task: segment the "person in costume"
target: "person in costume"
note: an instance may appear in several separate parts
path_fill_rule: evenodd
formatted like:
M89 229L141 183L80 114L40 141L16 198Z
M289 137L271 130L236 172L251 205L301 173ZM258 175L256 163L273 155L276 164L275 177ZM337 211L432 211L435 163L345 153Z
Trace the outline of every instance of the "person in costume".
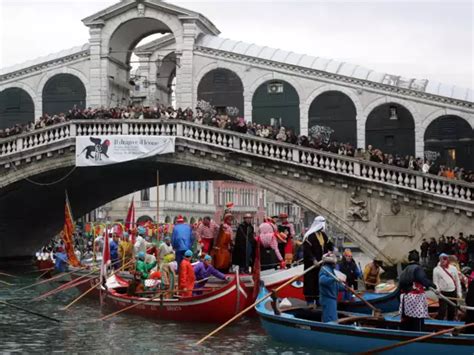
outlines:
M182 261L185 253L187 250L191 250L193 244L193 240L192 229L190 225L184 222L184 218L180 215L179 215L176 220L171 239L172 241L172 245L176 253L176 260L178 264L178 267L180 267Z
M285 247L284 250L284 255L285 261L287 265L291 264L293 262L294 250L294 245L293 245L296 234L294 224L288 221L288 214L286 213L280 213L279 216L280 222L280 226L283 227L288 230Z
M231 213L227 213L224 215L223 222L219 229L218 235L215 241L211 254L211 256L214 260L214 267L221 272L227 273L231 264L231 250L233 238L232 235L233 233L231 224L232 225L233 216Z
M132 243L130 242L129 237L129 233L127 232L123 232L122 237L122 239L119 244L118 251L118 255L121 262L121 265L122 269L130 270L133 266L134 265L130 265L133 257L134 248Z
M362 273L358 266L353 258L352 253L350 249L345 249L343 253L343 258L337 265L337 270L341 272L346 275L346 284L350 287L357 291L358 285L357 279L361 277ZM344 290L343 297L343 301L350 301L352 298L352 294L350 291Z
M330 252L322 256L322 261L323 263L320 269L318 284L319 282L320 302L322 309L322 322L330 322L338 320L337 311L337 304L338 292L344 289L342 285L337 281L337 277L335 272L337 260L336 256Z
M61 273L64 272L68 271L68 266L69 264L67 254L64 250L63 247L57 247L55 254L55 270L56 270Z
M203 288L207 281L210 276L213 276L221 280L226 280L226 276L213 267L212 262L212 257L209 255L205 255L202 261L200 261L194 266L195 282L195 288Z
M252 215L248 213L244 215L243 221L238 227L236 233L235 241L232 254L232 264L239 266L240 272L244 273L248 273L250 268L253 264L255 256L256 244L254 229L252 222Z
M158 257L159 257L159 261L160 267L164 262L164 260L166 256L171 254L175 256L175 252L172 245L171 244L171 237L167 236L164 238L164 242L160 245Z
M112 266L115 270L119 269L120 267L120 260L118 251L119 245L119 238L117 234L113 232L112 237L112 239L110 243L110 255Z
M320 265L323 255L333 250L333 244L329 240L328 236L325 234L326 222L325 218L321 216L317 216L308 230L305 234L303 240L303 254L304 270L306 270L314 265ZM319 304L319 266L318 266L306 273L305 272L303 291L305 298L308 304Z
M201 224L197 227L196 232L196 237L198 241L202 247L202 253L209 254L212 249L214 239L216 239L219 231L219 226L207 216L203 218L203 219Z
M437 290L443 295L447 297L458 298L462 298L462 289L458 271L454 265L450 265L448 254L441 253L439 257L439 262L433 271L433 282L436 286ZM454 320L456 316L456 307L449 304L443 298L439 298L439 306L437 318L439 320L444 320L446 316L448 321Z
M415 250L411 250L408 256L409 265L401 272L399 280L400 301L401 329L409 331L422 331L425 317L429 319L427 298L423 288L436 287L427 276L424 270L419 263L419 253Z
M145 239L146 228L143 226L138 226L137 229L137 233L138 235L135 242L134 247L135 255L138 255L139 252L142 252L146 254L146 250L153 245Z
M278 247L278 243L276 235L278 233L276 225L275 225L270 217L266 217L263 223L259 225L258 232L258 240L260 244L260 250L261 270L273 269L280 263L280 268L285 268L286 265Z
M136 265L136 270L139 274L142 281L148 279L150 271L157 265L156 260L152 263L146 263L145 260L146 254L142 251L137 254L138 259Z
M380 283L380 275L382 272L381 268L382 262L379 260L375 259L370 263L368 264L364 267L363 278L366 290L375 290L375 286Z
M170 298L173 296L176 284L176 274L178 269L177 264L175 260L175 254L167 254L163 259L163 263L161 267L161 284L163 290L170 290L165 295L166 298Z
M186 250L184 254L184 258L179 266L179 287L180 293L178 294L184 297L191 297L194 288L195 280L195 276L193 267L191 263L191 259L193 254L191 250Z

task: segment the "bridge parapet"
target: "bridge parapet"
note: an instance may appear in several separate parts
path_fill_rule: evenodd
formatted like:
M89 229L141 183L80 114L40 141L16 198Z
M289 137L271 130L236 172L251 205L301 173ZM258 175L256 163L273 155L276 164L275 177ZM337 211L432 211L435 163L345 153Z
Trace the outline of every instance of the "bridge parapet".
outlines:
M456 180L450 180L440 177L397 167L339 155L226 130L184 121L170 120L110 120L75 120L47 127L0 140L0 164L7 168L14 162L18 166L28 153L34 155L40 150L44 152L50 149L57 149L56 143L66 143L75 144L73 138L77 136L106 135L160 135L175 136L185 140L196 141L228 151L284 163L311 169L322 170L328 173L374 183L381 187L385 186L392 190L396 187L410 194L410 191L446 201L450 201L450 205L455 205L462 201L454 210L465 210L470 217L474 208L474 184Z

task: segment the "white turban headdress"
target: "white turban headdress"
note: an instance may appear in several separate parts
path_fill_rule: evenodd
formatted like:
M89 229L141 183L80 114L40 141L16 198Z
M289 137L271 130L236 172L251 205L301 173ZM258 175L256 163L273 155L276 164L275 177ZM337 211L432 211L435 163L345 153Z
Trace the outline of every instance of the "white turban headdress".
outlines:
M322 216L316 216L311 226L305 234L303 240L303 241L307 239L309 235L322 230L323 231L325 231L326 225L326 221L324 217Z

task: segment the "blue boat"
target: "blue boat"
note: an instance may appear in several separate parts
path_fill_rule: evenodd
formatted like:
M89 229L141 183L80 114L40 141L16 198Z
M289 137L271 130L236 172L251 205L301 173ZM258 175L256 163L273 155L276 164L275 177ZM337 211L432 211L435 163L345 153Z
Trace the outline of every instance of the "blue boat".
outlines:
M291 303L286 300L279 302L279 306L269 298L256 306L256 310L267 333L277 341L291 343L309 348L313 351L322 350L333 352L350 353L357 353L364 352L416 338L437 331L463 325L463 323L455 322L427 321L425 325L426 332L414 332L399 330L400 319L393 317L375 317L365 314L357 314L340 311L338 322L321 323L321 310L308 307L293 307ZM449 333L406 345L384 352L388 354L441 354L472 355L474 351L474 334L460 334ZM258 296L260 300L267 292L263 288Z
M365 292L361 294L362 298L371 303L375 308L379 309L382 313L386 313L398 311L400 302L399 300L400 296L400 292L398 288L392 292L383 294L370 292ZM352 301L344 301L338 302L338 310L366 314L372 314L372 309L367 306L364 302L354 297Z

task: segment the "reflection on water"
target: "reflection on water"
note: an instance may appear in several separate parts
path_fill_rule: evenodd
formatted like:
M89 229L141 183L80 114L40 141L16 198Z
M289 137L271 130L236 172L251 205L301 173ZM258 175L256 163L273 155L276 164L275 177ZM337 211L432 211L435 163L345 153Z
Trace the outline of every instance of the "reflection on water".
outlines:
M65 312L59 309L78 295L77 291L70 290L42 301L32 302L24 299L34 297L59 285L45 285L13 293L12 290L34 282L33 274L24 274L28 276L13 280L16 286L10 287L0 284L0 299L18 298L9 302L61 320L59 324L0 304L0 352L42 353L59 352L76 353L80 352L137 354L150 353L174 354L179 353L217 353L236 354L240 353L259 354L325 354L321 351L274 342L266 335L257 318L253 319L245 318L228 327L200 346L194 348L192 344L215 328L215 324L178 323L153 320L126 314L122 314L103 322L96 320L102 315L98 300L85 298ZM110 313L110 309L104 309L104 313Z

